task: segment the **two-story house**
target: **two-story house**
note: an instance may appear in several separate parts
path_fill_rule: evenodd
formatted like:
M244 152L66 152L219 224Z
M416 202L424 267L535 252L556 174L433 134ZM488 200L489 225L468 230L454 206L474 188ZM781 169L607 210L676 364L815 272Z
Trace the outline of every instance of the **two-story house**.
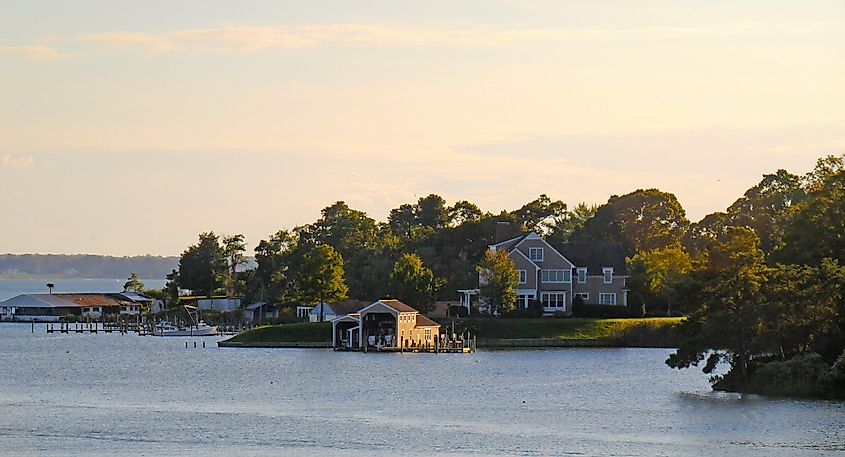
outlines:
M627 306L627 272L624 252L620 243L569 243L552 245L533 232L497 242L488 248L493 251L506 251L513 262L518 273L517 306L527 309L531 301L536 300L542 303L545 316L560 312L571 315L573 299L578 296L587 304L597 304Z

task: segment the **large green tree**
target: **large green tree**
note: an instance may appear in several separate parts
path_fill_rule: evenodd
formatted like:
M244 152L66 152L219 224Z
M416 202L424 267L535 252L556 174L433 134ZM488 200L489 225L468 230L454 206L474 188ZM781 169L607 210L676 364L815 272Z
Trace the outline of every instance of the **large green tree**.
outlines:
M224 282L228 297L239 297L238 268L247 262L244 257L246 246L244 242L244 236L241 234L236 234L222 237L222 245L224 256L228 265L227 275Z
M376 299L385 293L386 278L389 274L395 255L385 241L385 230L364 212L350 208L345 202L340 201L322 210L320 220L296 230L299 240L298 246L292 257L294 264L302 259L304 254L317 245L328 245L335 249L343 258L346 269L346 282L353 297L364 299Z
M508 313L514 311L517 297L516 288L519 278L513 262L509 257L507 252L503 250L487 250L483 261L479 267L480 279L480 294L482 298L493 313Z
M348 289L344 276L344 262L342 256L331 245L322 244L311 247L305 254L299 267L294 276L297 296L304 303L329 303L345 299L348 295Z
M294 234L287 230L279 230L268 238L260 241L254 250L256 263L254 282L250 287L253 296L260 301L267 301L272 303L285 302L291 299L291 288L290 273L291 254L296 246L297 240Z
M783 219L782 238L775 257L778 261L790 263L813 265L828 257L845 264L845 236L843 236L845 224L845 156L830 156L819 160L814 170L805 177L807 196L799 203L791 207Z
M727 234L710 252L710 259L718 259L713 265L713 269L701 274L701 293L697 297L701 302L697 308L680 326L682 339L677 351L668 358L666 363L672 368L687 368L693 365L697 366L707 357L703 372L712 373L721 361L729 363L742 384L748 379L750 359L763 350L762 327L765 315L764 306L766 302L763 287L767 279L762 253L759 248L759 240L753 230L741 227L732 227Z
M673 194L654 189L646 190L638 190L622 196L613 196L597 210L595 216L585 222L584 227L574 235L575 240L588 242L593 241L622 242L625 248L627 257L639 252L662 248L680 243L689 224L684 209Z
M628 266L630 277L628 283L632 295L639 299L648 314L659 314L672 315L674 306L679 300L679 286L692 269L692 263L689 255L679 244L640 253L628 259Z
M451 227L457 227L464 223L478 221L485 215L478 206L468 201L464 200L457 202L447 210L449 222L448 225Z
M572 210L568 210L562 220L558 220L552 228L550 233L545 237L547 241L554 243L562 243L569 242L574 234L582 230L586 221L594 217L599 207L598 205L589 205L583 202L576 205Z
M224 250L220 243L219 237L213 231L199 234L199 242L188 247L182 254L179 261L179 287L190 290L196 295L213 295L217 289L223 285L223 279L227 272L227 267Z
M427 268L420 257L414 253L405 253L394 264L390 277L390 293L398 299L424 313L429 313L436 299L439 283L431 269Z
M513 212L518 224L527 231L533 231L539 233L540 235L547 236L554 232L555 228L564 224L569 215L566 204L562 201L553 201L545 194L541 194L538 198L524 205L520 208Z
M768 254L773 250L779 221L793 205L800 203L805 197L805 192L801 185L801 178L782 169L772 174L765 174L759 183L747 191L726 210L730 225L745 226L756 231L760 239L762 250Z

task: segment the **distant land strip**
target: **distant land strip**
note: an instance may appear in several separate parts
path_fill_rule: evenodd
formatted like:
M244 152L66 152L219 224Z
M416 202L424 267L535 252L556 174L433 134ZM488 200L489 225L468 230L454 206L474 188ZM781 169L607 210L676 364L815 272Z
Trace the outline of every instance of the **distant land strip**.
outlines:
M141 279L162 279L174 269L178 268L179 257L174 256L166 257L149 255L124 257L77 254L72 255L56 254L0 254L0 279L40 279L44 278L81 279L126 278L135 271Z

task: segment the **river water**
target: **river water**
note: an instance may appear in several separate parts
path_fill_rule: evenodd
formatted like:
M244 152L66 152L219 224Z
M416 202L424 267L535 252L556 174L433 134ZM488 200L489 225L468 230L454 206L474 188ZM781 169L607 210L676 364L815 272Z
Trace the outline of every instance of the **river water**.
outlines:
M27 324L0 324L0 456L138 455L143 456L203 455L208 456L392 456L396 455L509 456L612 455L620 456L699 455L830 455L845 452L845 403L778 399L711 393L704 375L695 370L671 370L662 363L670 351L661 349L580 349L481 351L475 354L381 354L337 353L327 350L216 348L215 339L142 337L134 335L47 335L42 324L33 333Z

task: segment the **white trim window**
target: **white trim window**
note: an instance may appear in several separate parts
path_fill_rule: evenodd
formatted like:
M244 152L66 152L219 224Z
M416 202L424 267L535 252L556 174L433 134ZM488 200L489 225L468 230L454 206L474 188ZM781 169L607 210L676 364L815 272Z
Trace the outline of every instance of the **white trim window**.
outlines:
M544 248L540 247L530 247L529 250L529 259L532 261L543 261L544 259Z
M616 293L600 293L599 296L599 304L604 305L616 305Z
M519 294L517 298L516 304L517 308L528 309L529 302L535 298L535 294Z
M586 292L577 292L572 295L576 298L581 298L585 303L589 300L590 294Z
M556 308L565 309L566 305L566 292L552 292L550 293L541 293L541 301L544 308Z
M518 276L518 283L521 284L526 284L527 282L527 271L525 270L517 270Z
M548 270L541 270L541 281L544 283L571 283L571 270L559 269L550 269Z
M603 279L605 284L611 284L613 279L613 271L614 271L613 267L605 267L602 269L603 275Z
M577 282L581 284L583 284L587 282L587 268L582 267L578 267L580 268L577 268Z

